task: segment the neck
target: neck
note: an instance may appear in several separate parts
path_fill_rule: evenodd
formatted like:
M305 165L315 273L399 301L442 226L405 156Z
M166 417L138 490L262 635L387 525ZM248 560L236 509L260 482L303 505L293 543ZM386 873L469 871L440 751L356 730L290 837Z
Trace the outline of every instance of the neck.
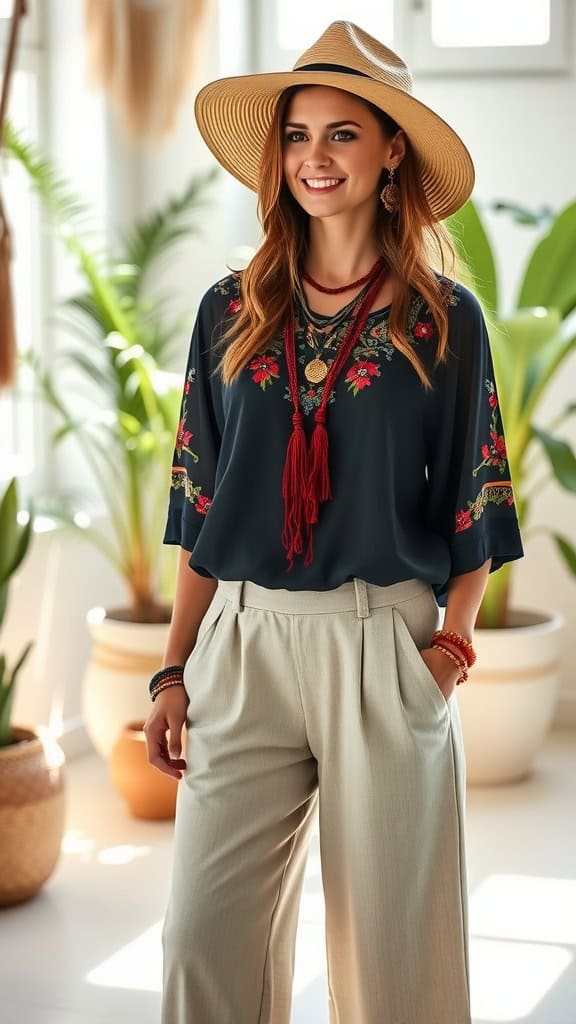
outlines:
M356 213L354 215L326 218L310 218L308 246L304 266L308 273L325 286L330 287L337 287L361 277L369 271L381 254L374 232L372 217L368 223Z

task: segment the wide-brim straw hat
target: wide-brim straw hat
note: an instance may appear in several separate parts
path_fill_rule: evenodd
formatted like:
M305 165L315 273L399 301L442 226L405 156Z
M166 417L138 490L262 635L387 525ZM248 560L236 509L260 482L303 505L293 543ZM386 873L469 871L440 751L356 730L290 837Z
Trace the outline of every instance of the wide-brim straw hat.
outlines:
M369 101L390 115L406 133L417 158L421 182L435 219L442 220L461 207L471 195L475 178L474 166L469 151L454 130L436 113L412 95L412 75L403 60L394 52L354 24L336 20L296 62L292 71L228 77L211 82L200 90L195 100L195 114L200 132L208 147L222 166L253 191L257 191L262 152L278 100L285 89L295 85L319 85L335 87Z

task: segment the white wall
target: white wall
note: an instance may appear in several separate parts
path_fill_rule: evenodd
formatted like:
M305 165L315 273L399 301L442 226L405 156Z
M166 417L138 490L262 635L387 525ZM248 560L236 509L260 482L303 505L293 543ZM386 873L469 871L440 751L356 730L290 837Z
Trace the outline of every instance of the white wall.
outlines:
M147 210L184 184L190 174L212 164L212 158L201 140L193 118L193 98L200 84L210 78L249 71L250 23L241 17L248 0L226 0L226 32L222 31L215 3L212 10L199 75L181 112L175 132L159 149L129 150L113 117L107 116L100 98L93 95L86 84L80 4L63 5L50 0L48 10L48 37L52 52L49 83L53 153L74 177L79 190L93 199L115 225ZM536 206L547 203L556 210L574 197L576 143L569 129L575 97L575 72L568 78L503 76L417 80L414 93L437 110L460 132L472 152L477 171L476 199L505 198ZM80 553L77 541L64 542L55 562L50 563L50 541L42 540L20 582L11 613L18 640L28 631L40 631L39 587L53 588L52 644L42 641L43 671L31 663L24 672L15 711L28 721L46 722L63 691L61 716L71 726L78 725L80 676L89 645L82 618L92 603L107 605L117 602L122 592L119 582L93 552ZM174 288L174 307L193 316L199 297L210 284L226 273L226 254L238 243L256 244L259 237L254 196L223 172L212 203L203 219L203 236L188 245L159 283ZM545 536L527 542L527 557L514 567L513 604L561 610L568 623L563 640L561 697L557 719L576 723L576 581L568 575ZM503 217L488 220L499 255L505 309L510 308L525 254L534 242L533 232L510 225ZM536 502L534 520L549 523L576 542L573 499L551 484ZM549 394L541 421L574 396L574 359ZM73 281L58 259L55 263L54 294L65 294ZM61 485L70 479L69 463L59 458L54 475ZM184 336L175 368L182 369L188 338ZM575 424L564 432L576 442Z

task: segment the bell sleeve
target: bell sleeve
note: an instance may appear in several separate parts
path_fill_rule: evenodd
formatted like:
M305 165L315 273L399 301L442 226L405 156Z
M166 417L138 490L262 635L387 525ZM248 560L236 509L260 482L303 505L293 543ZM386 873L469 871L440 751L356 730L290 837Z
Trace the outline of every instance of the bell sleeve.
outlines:
M177 544L187 551L192 551L209 511L214 493L216 473L221 441L221 408L218 379L210 375L214 365L211 350L214 317L210 315L210 296L207 292L200 304L190 343L172 462L167 519L163 540L163 544Z
M470 290L460 287L460 305L449 331L450 353L443 382L432 405L432 419L428 432L429 442L427 463L428 485L428 523L431 529L440 534L448 545L451 564L450 577L475 570L491 558L490 572L494 572L505 563L523 557L524 553L517 515L489 337L481 306Z

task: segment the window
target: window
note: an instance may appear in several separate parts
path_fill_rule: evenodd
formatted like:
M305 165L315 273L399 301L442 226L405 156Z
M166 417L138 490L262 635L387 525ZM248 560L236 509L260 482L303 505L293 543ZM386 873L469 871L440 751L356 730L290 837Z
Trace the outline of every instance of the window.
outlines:
M536 73L568 70L566 0L412 0L413 29L411 61L414 73L471 73L503 71Z
M355 0L352 15L350 0L318 0L311 4L309 0L255 0L256 34L255 70L260 72L273 71L293 65L300 54L308 48L325 30L331 22L338 20L353 21L365 30L393 46L394 14L395 0L382 0L376 5L373 0Z
M415 76L449 74L566 72L570 69L568 0L383 0L379 3L369 0L314 0L251 0L254 23L254 71L261 72L289 68L303 51L316 40L332 21L340 19L354 22L401 54L408 64Z

